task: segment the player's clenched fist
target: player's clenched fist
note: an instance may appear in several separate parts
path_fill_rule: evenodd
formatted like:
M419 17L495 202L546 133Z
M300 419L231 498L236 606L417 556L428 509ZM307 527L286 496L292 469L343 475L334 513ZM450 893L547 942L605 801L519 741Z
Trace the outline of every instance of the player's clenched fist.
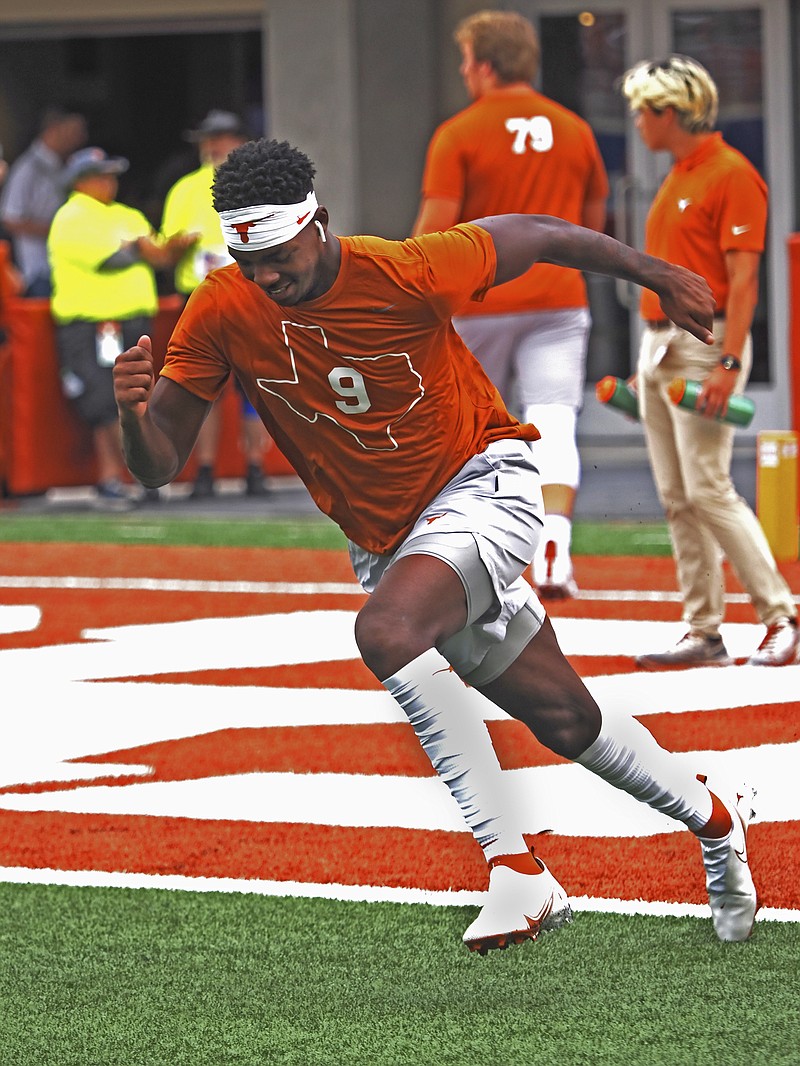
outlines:
M114 392L117 405L120 410L126 409L135 411L139 405L145 407L153 388L155 378L153 362L152 342L149 336L143 335L136 345L120 354L117 358L113 370Z

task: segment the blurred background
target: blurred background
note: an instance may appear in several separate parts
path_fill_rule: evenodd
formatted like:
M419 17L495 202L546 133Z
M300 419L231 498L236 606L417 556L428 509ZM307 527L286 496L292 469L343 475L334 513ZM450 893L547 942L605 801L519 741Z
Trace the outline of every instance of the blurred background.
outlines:
M720 129L765 174L771 189L769 240L754 331L755 363L748 391L758 405L749 430L737 433L737 452L751 462L759 429L792 427L789 240L798 224L798 190L795 180L800 42L800 0L693 0L600 0L589 6L564 0L524 0L494 4L460 0L140 0L135 7L118 0L4 0L0 9L0 141L10 162L33 140L41 110L54 102L85 113L89 121L91 142L132 160L120 188L120 199L142 209L157 226L166 191L174 180L197 165L193 149L181 136L212 108L227 108L244 116L251 134L285 138L303 148L318 165L318 198L330 209L333 229L341 233L368 232L394 238L407 236L415 215L426 144L436 125L467 103L452 32L460 18L484 7L518 10L537 24L544 55L539 88L586 118L596 134L611 180L608 233L640 247L647 208L670 160L647 152L636 135L615 82L635 60L676 51L692 55L708 67L721 92ZM594 323L588 367L587 397L578 432L583 448L626 448L629 456L640 452L641 429L595 402L594 383L606 374L629 375L639 340L635 293L627 285L595 277L589 279Z

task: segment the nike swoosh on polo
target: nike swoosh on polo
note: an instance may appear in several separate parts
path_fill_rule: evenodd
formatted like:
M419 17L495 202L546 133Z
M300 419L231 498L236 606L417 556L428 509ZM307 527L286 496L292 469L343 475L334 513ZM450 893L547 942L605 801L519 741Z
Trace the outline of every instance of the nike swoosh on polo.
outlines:
M367 311L371 313L382 313L390 310L396 307L398 305L395 303L391 303L383 307L375 307L367 308Z
M731 227L731 231L734 236L738 236L747 232L751 229L750 225L745 225L735 226L735 225Z

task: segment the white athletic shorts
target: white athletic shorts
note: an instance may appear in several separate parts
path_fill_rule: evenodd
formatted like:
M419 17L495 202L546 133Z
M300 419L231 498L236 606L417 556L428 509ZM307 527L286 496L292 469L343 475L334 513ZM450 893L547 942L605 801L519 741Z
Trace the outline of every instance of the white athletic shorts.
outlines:
M467 601L468 625L438 648L460 676L474 685L494 680L515 659L542 625L545 613L530 584L521 576L533 557L542 531L544 511L539 474L532 460L531 450L526 441L508 439L496 442L467 462L429 503L402 544L390 555L378 555L349 542L350 557L357 578L366 592L373 592L387 569L400 558L415 553L430 554L451 565L463 582Z
M453 321L460 336L479 361L505 401L520 411L531 404L561 404L570 406L579 411L583 402L586 357L591 321L590 311L586 307L551 311L542 311L502 315L473 315L456 317Z

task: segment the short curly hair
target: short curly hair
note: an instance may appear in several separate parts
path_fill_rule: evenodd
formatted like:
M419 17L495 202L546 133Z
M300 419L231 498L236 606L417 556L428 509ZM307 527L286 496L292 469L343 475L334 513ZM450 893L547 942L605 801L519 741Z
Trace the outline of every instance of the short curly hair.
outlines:
M681 127L690 133L710 132L714 128L718 111L718 94L716 86L708 71L699 62L684 55L674 54L663 60L643 61L630 68L621 79L622 92L629 101L632 111L646 106L659 112L673 106L677 114Z
M244 208L264 204L290 204L302 202L313 188L315 166L305 154L287 142L264 138L248 142L234 149L216 171L212 186L213 206L217 212Z

